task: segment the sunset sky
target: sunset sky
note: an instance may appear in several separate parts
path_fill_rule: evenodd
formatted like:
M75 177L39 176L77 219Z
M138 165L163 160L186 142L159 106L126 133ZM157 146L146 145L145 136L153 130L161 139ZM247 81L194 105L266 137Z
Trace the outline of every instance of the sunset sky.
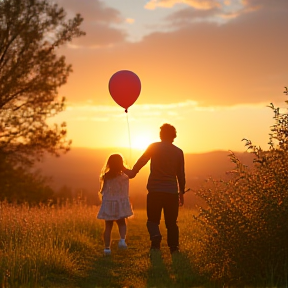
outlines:
M124 146L129 147L128 123L129 125L132 148L144 149L150 142L159 141L159 127L164 123L170 123L176 127L178 135L174 143L186 153L197 153L215 150L245 151L244 143L240 139L247 138L263 148L267 147L269 128L274 122L272 110L266 107L271 101L277 106L285 107L284 86L288 86L288 39L287 35L288 21L288 0L106 0L56 0L71 16L79 13L85 18L81 28L88 34L75 40L66 47L61 48L60 53L66 56L67 62L72 64L74 72L70 76L67 84L60 89L59 94L67 97L67 110L59 114L52 122L66 121L68 125L68 138L73 140L72 147L83 147L96 148ZM131 70L139 76L142 84L141 94L135 104L130 107L127 114L114 102L109 93L108 84L110 77L119 70Z

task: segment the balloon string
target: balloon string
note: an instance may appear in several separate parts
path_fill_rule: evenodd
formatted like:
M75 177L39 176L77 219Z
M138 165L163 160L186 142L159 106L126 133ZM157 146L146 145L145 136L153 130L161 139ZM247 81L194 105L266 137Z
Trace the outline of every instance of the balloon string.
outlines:
M132 155L132 150L131 143L130 128L128 118L128 114L126 111L127 118L126 116L127 121L128 133L129 141L130 153L130 157L129 162L131 166L132 159L131 161Z

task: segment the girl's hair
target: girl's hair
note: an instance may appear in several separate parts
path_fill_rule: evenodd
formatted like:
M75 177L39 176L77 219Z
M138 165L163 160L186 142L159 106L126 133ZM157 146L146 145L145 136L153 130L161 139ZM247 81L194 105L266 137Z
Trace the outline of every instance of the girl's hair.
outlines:
M121 175L124 165L123 157L119 154L114 154L110 155L107 161L107 162L102 169L100 176L100 191L98 192L102 193L102 190L104 186L104 183L105 179L111 179L116 177L119 175Z
M106 166L105 164L100 175L100 180L103 181L105 180L103 179L109 179L117 177L119 175L121 175L124 165L123 157L119 154L114 154L110 155L107 161Z

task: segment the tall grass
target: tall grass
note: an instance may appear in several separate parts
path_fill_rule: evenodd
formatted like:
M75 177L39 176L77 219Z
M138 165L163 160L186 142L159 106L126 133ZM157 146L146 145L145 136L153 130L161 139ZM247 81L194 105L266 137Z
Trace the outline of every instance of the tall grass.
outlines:
M67 204L61 207L47 206L30 207L25 204L17 206L3 202L0 205L0 282L3 287L32 287L51 279L51 275L60 281L60 277L71 277L79 275L83 261L82 253L95 248L95 242L102 230L102 228L96 220L96 208L87 206L80 203Z
M149 255L150 241L146 226L146 211L138 210L134 211L135 216L127 220L128 233L127 237L128 249L124 251L118 249L118 243L119 235L117 225L112 230L112 256L107 258L103 254L102 221L96 220L97 208L86 206L80 203L68 204L57 208L48 206L32 207L25 205L13 205L6 202L0 202L0 283L2 288L19 287L51 287L55 288L74 287L92 288L97 287L133 287L137 288L150 287L192 287L200 281L191 269L191 264L187 252L192 239L184 239L185 234L181 233L181 243L186 242L188 246L183 245L183 253L177 257L172 258L167 247L164 220L161 221L161 229L163 234L162 253L152 259ZM188 227L192 216L191 210L181 209L179 225L181 231Z

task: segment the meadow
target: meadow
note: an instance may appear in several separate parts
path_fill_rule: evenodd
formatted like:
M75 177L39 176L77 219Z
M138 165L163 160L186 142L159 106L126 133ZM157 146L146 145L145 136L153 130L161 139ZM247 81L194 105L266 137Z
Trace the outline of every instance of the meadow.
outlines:
M163 219L160 224L163 237L161 253L149 254L150 243L146 225L146 210L134 209L134 216L128 219L127 250L119 250L117 246L119 237L116 225L112 229L112 256L103 256L103 233L104 223L96 218L99 206L91 206L77 200L60 205L40 205L31 207L27 204L18 205L0 202L0 282L2 288L34 287L77 288L128 287L132 288L191 287L288 287L287 250L287 198L273 186L262 195L253 174L253 182L246 176L252 186L239 189L233 183L213 180L208 186L197 192L209 205L201 207L197 210L181 207L179 213L180 245L181 253L171 256L166 243L166 231ZM264 182L259 178L259 185Z
M108 257L103 255L103 247L102 236L104 223L96 218L98 206L87 206L81 202L75 202L58 207L44 205L36 207L30 207L26 204L17 206L4 202L0 203L0 275L1 287L5 288L12 287L100 287L195 287L204 283L192 268L189 252L193 241L189 239L195 232L193 228L193 211L185 208L181 209L179 219L180 230L185 232L181 233L182 252L172 258L167 247L164 223L160 224L164 236L161 254L149 255L149 238L146 228L146 217L145 210L135 210L134 216L127 220L128 226L127 242L129 247L127 250L118 250L117 245L119 238L117 228L113 227L112 255Z

